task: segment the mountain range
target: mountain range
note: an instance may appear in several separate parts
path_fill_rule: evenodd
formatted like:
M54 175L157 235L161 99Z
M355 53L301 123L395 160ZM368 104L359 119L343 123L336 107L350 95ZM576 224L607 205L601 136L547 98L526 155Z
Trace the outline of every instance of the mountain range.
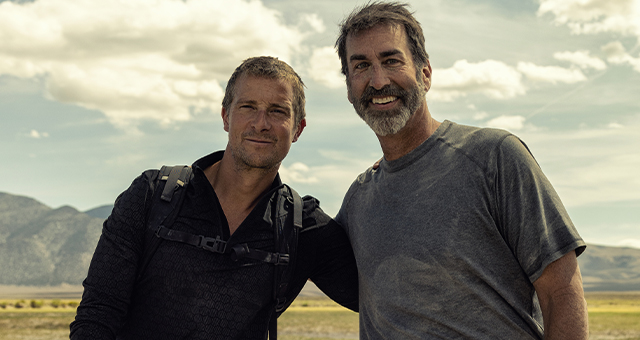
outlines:
M68 206L53 209L32 198L4 193L0 193L0 285L35 286L53 286L63 284L79 285L85 277L94 250L100 235L103 221L110 214L112 207L108 205L82 212ZM640 291L640 249L602 246L589 244L587 249L578 259L583 277L585 291Z

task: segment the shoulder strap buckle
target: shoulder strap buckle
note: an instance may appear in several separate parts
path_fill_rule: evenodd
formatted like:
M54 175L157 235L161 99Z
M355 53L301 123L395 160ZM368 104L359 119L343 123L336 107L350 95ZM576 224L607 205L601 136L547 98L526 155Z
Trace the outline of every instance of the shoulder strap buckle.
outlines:
M227 243L220 238L220 236L216 236L216 238L201 236L203 235L199 235L199 241L197 246L206 250L218 253L225 253Z

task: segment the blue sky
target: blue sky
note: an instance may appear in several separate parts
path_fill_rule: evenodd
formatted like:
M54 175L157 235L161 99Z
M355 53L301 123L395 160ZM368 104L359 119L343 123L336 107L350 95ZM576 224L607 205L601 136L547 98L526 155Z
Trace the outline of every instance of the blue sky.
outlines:
M40 0L33 2L0 1L0 187L0 191L32 197L54 208L69 204L81 211L112 202L143 170L167 164L188 164L206 153L225 148L227 137L220 120L220 104L225 83L234 68L245 58L258 55L273 55L293 65L307 85L307 127L281 167L282 178L302 193L315 195L328 213L334 216L351 181L382 155L376 138L350 107L334 46L339 21L364 1L224 0L171 1L167 0ZM464 124L505 128L525 141L560 195L583 238L589 243L640 247L640 26L640 0L438 0L409 2L424 30L433 71L432 89L426 96L434 118Z

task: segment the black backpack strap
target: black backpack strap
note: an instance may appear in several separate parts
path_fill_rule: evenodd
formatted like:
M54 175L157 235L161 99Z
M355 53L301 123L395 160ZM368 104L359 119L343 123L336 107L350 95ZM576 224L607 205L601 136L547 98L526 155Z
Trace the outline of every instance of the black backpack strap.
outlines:
M276 310L279 313L283 311L286 306L286 294L288 289L288 285L293 271L293 262L297 249L299 231L302 229L302 221L303 201L297 192L292 188L285 186L291 194L291 198L287 197L288 201L293 204L293 223L291 224L285 223L281 226L283 238L281 239L280 246L280 253L289 253L289 265L283 268L281 277L275 295L277 303Z
M284 266L275 266L274 273L274 291L275 307L269 322L269 340L277 340L277 317L288 305L286 297L293 270L295 266L295 257L297 250L299 232L302 228L302 223L303 201L297 192L284 184L284 189L289 191L281 195L278 200L276 217L281 215L290 210L290 204L293 205L293 223L286 223L287 219L281 219L277 218L274 224L275 230L275 247L279 254L289 254L288 259L288 265Z
M276 202L275 215L271 220L274 226L275 252L269 252L249 248L247 244L236 245L232 249L228 249L225 242L218 237L214 238L196 235L176 230L170 228L178 214L182 204L187 185L192 177L192 168L185 166L176 166L172 167L162 166L155 183L150 183L153 192L151 208L148 217L148 228L154 236L144 247L144 252L137 278L141 278L158 247L163 239L190 244L206 250L218 253L229 253L233 259L248 258L274 264L274 276L273 295L275 302L275 307L269 322L269 340L277 340L277 316L287 307L286 295L294 267L299 232L302 227L303 200L295 190L285 185L279 190L280 194ZM293 204L293 212L292 223L286 223L290 218L277 218L288 214Z
M152 192L152 199L147 218L147 228L151 233L156 234L159 229L170 227L177 216L183 201L187 185L192 177L192 168L188 166L163 166L155 179L150 185ZM147 237L144 245L142 258L139 263L137 279L140 280L162 240L160 237Z

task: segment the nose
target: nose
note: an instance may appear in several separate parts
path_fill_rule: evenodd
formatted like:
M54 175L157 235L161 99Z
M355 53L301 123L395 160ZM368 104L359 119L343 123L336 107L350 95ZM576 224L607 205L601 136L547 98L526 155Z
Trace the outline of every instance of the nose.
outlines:
M385 71L380 65L374 65L371 69L371 77L369 83L369 85L375 89L379 90L386 86L390 84L390 80Z
M268 118L268 113L266 109L261 109L256 111L256 113L253 118L251 126L256 130L259 131L269 130L271 126L271 125Z

